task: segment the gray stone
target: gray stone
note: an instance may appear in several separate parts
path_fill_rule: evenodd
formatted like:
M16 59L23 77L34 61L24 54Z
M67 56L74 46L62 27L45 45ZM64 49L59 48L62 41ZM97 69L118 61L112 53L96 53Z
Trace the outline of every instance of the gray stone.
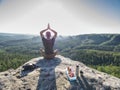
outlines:
M27 72L23 72L22 77L18 78L16 77L21 75L20 71L22 66L21 66L15 70L11 69L7 70L9 71L1 72L0 75L0 90L57 90L55 89L60 90L87 90L120 90L120 79L102 72L100 72L96 70L90 68L83 64L83 63L72 60L68 58L66 58L60 55L57 55L55 59L50 60L46 60L42 59L42 57L35 58L31 60L28 62L26 63L33 63L37 65L38 67L31 71ZM78 79L76 83L71 83L68 79L65 72L67 67L69 66L71 67L75 70L76 65L78 65L80 66L80 70L84 71L84 73L83 75L79 75Z

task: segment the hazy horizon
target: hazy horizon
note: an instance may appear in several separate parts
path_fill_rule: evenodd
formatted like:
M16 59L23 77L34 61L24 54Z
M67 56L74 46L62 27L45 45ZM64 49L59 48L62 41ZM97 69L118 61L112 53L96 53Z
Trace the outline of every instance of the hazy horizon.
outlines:
M71 0L24 0L0 0L0 33L9 33L24 34L39 35L39 32L47 27L47 24L50 23L51 28L57 31L59 36L60 35L67 36L85 34L107 34L105 33L112 34L120 34L120 1L118 0L75 0L77 1Z

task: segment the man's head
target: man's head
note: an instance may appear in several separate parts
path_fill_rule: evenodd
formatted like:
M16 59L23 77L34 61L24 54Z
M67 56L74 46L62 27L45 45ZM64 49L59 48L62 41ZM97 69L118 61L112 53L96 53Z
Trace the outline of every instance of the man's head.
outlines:
M47 39L50 39L51 35L52 34L48 31L47 30L46 35Z

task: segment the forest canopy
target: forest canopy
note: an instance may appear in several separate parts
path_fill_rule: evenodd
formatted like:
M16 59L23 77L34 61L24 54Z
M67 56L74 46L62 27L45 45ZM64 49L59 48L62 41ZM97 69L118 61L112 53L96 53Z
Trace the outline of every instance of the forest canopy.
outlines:
M100 71L105 72L109 74L111 74L120 78L120 35L118 34L84 34L86 35L68 36L64 37L62 36L58 36L56 42L55 41L55 46L54 48L59 50L59 54L64 55L62 56L68 57L74 60L80 61L87 65ZM12 34L8 34L0 33L0 72L3 71L7 70L11 68L15 69L17 68L26 62L35 57L37 57L41 56L39 51L41 47L42 48L43 48L42 41L41 43L41 38L38 36L26 35Z

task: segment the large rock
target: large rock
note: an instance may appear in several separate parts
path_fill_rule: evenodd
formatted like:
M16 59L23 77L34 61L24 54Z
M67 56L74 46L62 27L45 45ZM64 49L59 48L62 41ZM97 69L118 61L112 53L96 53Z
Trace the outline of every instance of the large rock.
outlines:
M86 66L82 63L75 61L72 60L68 58L62 57L64 56L57 55L55 59L50 60L46 60L41 57L35 58L24 64L23 66L30 63L34 64L38 67L34 69L26 71L22 71L22 66L15 70L11 69L7 71L3 72L0 73L0 90L120 90L120 79L113 76L109 75L105 73L100 72L94 69L90 68ZM75 71L76 65L79 65L80 71L82 70L83 72L82 76L81 73L75 82L70 82L67 78L65 71L68 66L73 68Z

